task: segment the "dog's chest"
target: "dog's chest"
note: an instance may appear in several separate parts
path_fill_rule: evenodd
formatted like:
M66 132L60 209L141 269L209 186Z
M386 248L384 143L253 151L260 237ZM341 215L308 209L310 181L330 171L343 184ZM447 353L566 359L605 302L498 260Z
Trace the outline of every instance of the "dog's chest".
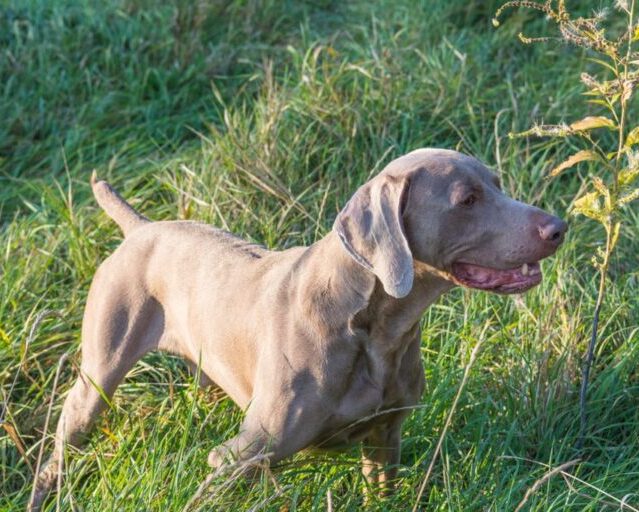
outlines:
M391 353L368 349L363 351L354 361L352 371L345 383L338 405L330 422L332 427L323 435L324 443L330 446L357 442L363 439L376 424L387 421L388 412L396 413L398 409L417 404L423 388L423 374L418 347L406 346L401 350Z

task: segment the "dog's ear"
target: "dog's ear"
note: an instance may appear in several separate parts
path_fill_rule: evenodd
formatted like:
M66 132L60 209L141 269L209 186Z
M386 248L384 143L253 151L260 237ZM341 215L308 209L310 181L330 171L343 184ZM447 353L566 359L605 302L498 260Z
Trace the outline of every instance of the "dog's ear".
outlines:
M413 259L404 230L402 215L409 188L409 178L386 175L380 175L364 185L357 191L338 215L333 226L347 252L361 265L373 272L382 283L385 291L390 295L397 298L405 297L411 290L413 283Z

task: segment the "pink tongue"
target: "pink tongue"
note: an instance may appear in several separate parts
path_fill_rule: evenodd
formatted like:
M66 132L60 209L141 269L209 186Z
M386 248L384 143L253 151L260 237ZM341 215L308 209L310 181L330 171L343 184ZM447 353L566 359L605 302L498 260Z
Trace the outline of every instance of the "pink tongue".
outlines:
M480 284L493 287L511 283L519 281L523 276L520 268L508 270L498 270L465 263L456 263L455 268L458 277Z

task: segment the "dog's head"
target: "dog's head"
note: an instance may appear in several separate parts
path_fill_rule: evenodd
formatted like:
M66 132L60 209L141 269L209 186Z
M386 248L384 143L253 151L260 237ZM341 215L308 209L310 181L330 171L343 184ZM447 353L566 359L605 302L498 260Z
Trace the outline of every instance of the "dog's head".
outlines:
M375 274L389 295L399 298L406 296L412 288L414 275L414 260L424 263L457 284L497 293L520 293L538 284L542 278L539 261L555 252L563 240L567 225L560 219L534 207L509 198L501 191L498 178L476 159L454 151L435 149L420 149L392 161L382 172L359 189L336 218L334 228L348 253L360 264Z

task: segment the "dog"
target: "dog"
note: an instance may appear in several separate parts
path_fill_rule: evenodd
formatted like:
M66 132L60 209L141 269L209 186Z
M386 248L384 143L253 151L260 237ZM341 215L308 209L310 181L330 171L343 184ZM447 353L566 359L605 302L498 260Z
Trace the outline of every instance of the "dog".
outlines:
M420 353L420 317L435 300L457 285L501 294L522 293L541 282L540 260L556 252L568 227L565 222L537 208L509 198L501 190L498 178L476 159L451 150L419 149L390 162L379 174L359 188L337 216L331 232L311 246L272 251L205 224L188 221L151 221L137 212L106 183L92 176L92 189L99 205L122 229L125 241L98 267L89 292L82 327L82 359L80 375L65 400L57 430L53 454L36 477L29 510L37 511L56 480L65 444L79 446L106 405L102 393L110 397L130 369L146 353L160 349L183 357L226 392L245 413L238 435L210 451L207 462L215 469L263 455L273 464L307 447L330 448L362 442L363 472L370 483L384 490L391 487L400 459L401 426L410 408L419 402L425 382Z

